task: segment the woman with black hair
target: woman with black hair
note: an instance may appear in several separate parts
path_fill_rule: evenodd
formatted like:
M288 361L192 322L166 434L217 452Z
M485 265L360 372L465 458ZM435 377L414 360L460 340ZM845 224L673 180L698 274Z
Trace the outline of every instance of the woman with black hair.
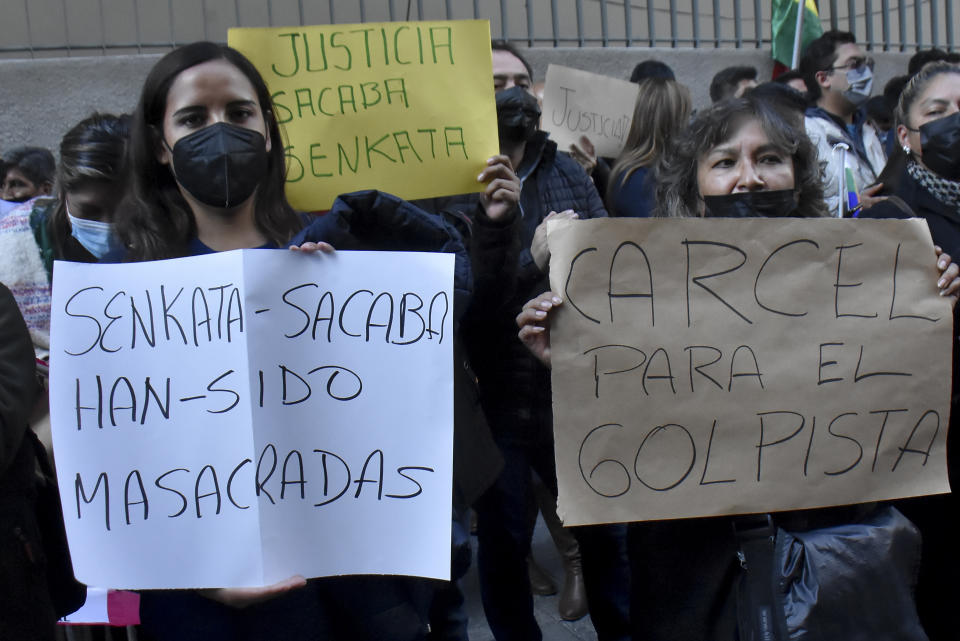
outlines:
M148 74L132 121L129 160L129 190L116 222L124 247L118 259L138 261L191 256L235 249L287 247L308 221L286 201L284 144L266 85L255 67L238 51L212 42L198 42L176 49L163 57ZM147 591L142 594L141 618L145 627L159 640L172 639L419 639L426 634L426 607L429 590L426 581L404 577L359 576L322 578L309 581L298 575L263 588ZM504 156L489 159L478 180L489 185L480 202L491 219L513 209L519 196L519 183ZM312 241L291 249L332 251L325 236L304 235ZM436 237L446 237L446 231L433 227ZM350 201L362 205L371 199L360 197Z
M223 250L254 247L282 247L303 225L283 194L285 172L280 135L265 84L253 65L235 50L213 43L197 43L176 49L162 58L147 75L131 126L128 193L116 222L126 261L142 261L202 254ZM190 591L149 591L142 593L141 620L148 631L160 639L187 638L253 638L274 635L313 639L322 627L322 618L304 578L297 576L267 588Z
M0 640L27 639L39 641L55 639L56 615L41 554L43 548L37 519L36 494L36 461L33 439L28 422L38 390L33 351L29 334L11 292L0 282Z
M196 43L172 51L154 66L144 84L131 127L129 195L117 224L119 234L127 249L126 260L154 260L244 247L283 246L302 226L302 221L284 197L285 161L279 127L273 114L268 90L253 65L236 50L211 43Z

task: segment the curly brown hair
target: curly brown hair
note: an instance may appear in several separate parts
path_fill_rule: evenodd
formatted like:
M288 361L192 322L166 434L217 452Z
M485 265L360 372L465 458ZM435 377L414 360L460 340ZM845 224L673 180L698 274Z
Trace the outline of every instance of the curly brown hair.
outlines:
M698 164L701 158L734 135L749 121L757 121L773 145L792 158L798 202L797 217L821 217L829 215L824 200L816 149L803 130L767 101L749 97L723 101L699 112L689 126L675 139L657 165L657 210L654 215L664 217L699 217L704 205L698 186Z

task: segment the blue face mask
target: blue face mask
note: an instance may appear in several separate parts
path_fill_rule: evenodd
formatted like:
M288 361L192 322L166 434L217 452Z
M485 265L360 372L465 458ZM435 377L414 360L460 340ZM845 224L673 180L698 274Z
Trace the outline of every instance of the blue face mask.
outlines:
M107 255L110 251L120 249L121 245L112 232L112 224L74 217L68 211L67 215L72 229L72 235L90 254L99 259Z

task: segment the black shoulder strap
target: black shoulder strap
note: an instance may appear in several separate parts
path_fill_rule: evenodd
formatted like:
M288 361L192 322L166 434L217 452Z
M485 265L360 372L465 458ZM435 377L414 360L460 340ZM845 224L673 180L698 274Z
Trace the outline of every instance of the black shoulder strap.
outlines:
M779 620L782 615L777 609L774 591L774 558L776 529L769 513L735 518L733 528L738 547L738 556L742 568L737 595L739 634L740 641L781 641Z
M886 201L895 206L909 218L914 218L918 216L911 207L901 198L899 196L891 195L886 198Z

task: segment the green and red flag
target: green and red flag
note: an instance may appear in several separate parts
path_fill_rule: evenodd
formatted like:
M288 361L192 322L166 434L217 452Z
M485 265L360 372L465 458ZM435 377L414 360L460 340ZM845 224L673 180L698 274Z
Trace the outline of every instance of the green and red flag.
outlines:
M798 9L803 5L803 17L800 35L800 52L811 42L823 34L818 11L815 0L772 0L771 26L772 30L772 56L778 64L778 69L782 64L785 69L791 69L793 65L793 57L797 33L797 25Z

